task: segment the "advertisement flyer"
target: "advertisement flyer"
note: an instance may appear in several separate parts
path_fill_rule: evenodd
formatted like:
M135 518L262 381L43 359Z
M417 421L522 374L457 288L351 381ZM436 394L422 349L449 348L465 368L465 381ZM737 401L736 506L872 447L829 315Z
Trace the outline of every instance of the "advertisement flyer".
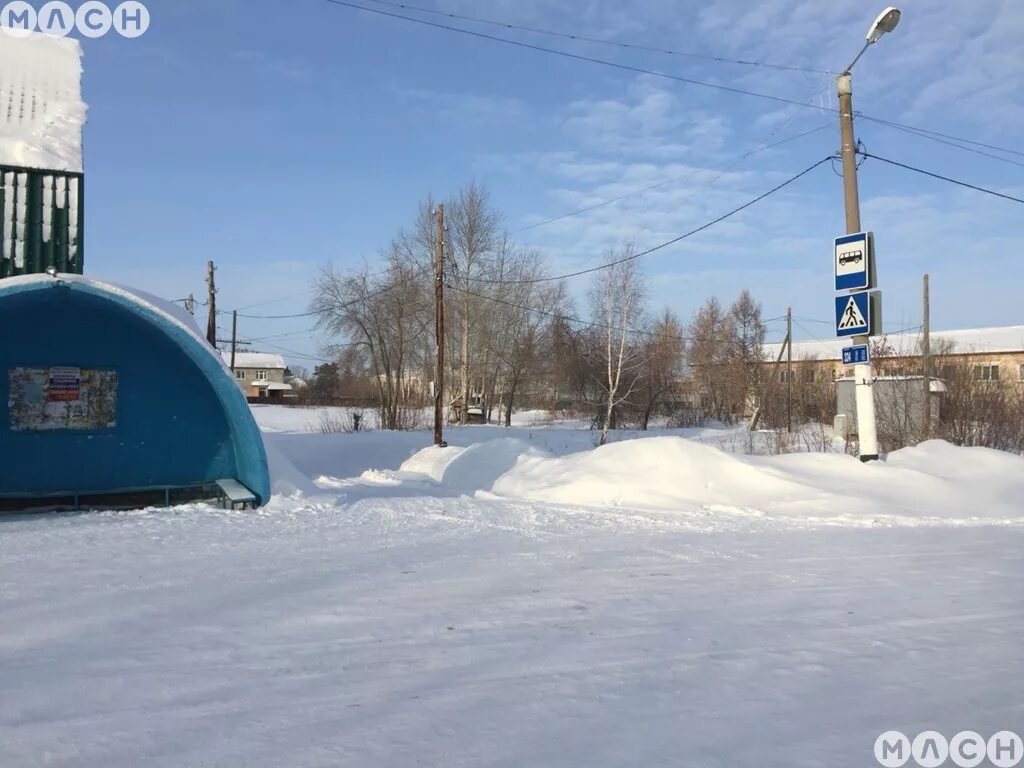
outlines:
M73 367L53 367L49 368L14 368L9 370L9 417L11 431L92 430L110 429L116 427L117 394L117 373L111 370L92 370Z

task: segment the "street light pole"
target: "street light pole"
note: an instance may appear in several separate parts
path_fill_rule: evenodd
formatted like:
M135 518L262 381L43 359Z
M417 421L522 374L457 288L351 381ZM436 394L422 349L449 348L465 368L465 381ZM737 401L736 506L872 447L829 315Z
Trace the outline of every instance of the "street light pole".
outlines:
M847 234L861 233L861 226L857 178L856 145L853 123L852 90L852 69L871 45L895 28L900 21L901 13L896 7L888 7L875 19L868 31L865 43L855 58L837 79L837 91L839 106L846 228ZM878 448L875 403L873 395L873 372L869 357L868 362L854 365L855 393L860 458L863 463L878 459ZM853 345L866 345L870 343L870 335L860 335L853 338ZM865 258L870 259L870 255L865 252ZM869 266L873 271L874 265L869 262ZM876 279L872 274L871 281Z
M847 234L859 233L861 229L857 175L856 146L853 123L852 92L852 76L848 70L837 77L837 87L841 136L841 154L843 173L846 228ZM867 363L854 365L855 392L860 460L864 463L878 459L878 451L872 367L869 359ZM853 345L869 344L870 340L867 335L853 337Z

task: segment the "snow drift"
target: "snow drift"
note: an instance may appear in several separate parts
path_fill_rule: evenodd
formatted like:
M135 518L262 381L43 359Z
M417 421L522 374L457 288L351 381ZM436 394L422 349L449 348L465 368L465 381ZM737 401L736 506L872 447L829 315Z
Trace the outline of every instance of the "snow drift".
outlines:
M555 459L534 453L522 455L514 468L496 480L490 491L499 496L562 504L688 511L696 507L715 511L823 518L855 518L902 514L926 517L1017 518L1024 508L1024 461L1019 457L983 448L959 448L938 440L892 453L886 462L863 464L853 457L836 454L796 454L768 457L741 456L679 437L658 437L611 444L591 451Z

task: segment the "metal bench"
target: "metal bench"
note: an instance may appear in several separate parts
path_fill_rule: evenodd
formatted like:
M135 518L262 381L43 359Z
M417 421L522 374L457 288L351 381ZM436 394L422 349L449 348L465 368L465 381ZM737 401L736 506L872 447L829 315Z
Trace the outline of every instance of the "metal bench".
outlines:
M239 504L242 509L251 508L256 504L256 497L251 491L238 481L233 479L220 479L215 482L222 492L225 508L236 509Z

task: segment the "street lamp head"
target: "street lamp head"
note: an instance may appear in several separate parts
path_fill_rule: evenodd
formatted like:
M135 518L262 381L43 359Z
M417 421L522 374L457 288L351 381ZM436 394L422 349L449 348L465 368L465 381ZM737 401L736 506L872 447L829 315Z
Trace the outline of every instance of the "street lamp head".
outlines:
M872 44L876 42L885 34L893 31L900 21L901 15L900 10L894 7L888 7L877 17L869 29L866 38L867 44Z

